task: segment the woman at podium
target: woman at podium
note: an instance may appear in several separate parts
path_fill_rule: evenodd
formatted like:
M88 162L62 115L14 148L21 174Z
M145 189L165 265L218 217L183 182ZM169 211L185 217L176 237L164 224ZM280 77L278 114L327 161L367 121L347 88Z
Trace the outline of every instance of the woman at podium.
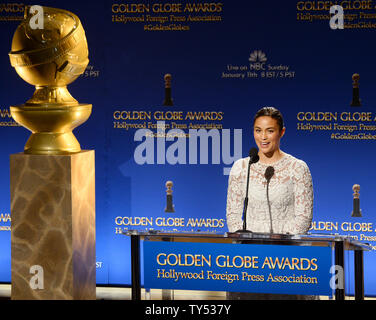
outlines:
M253 130L254 139L258 148L252 160L252 151L249 157L237 160L234 164L230 172L228 187L226 215L229 232L243 231L247 230L256 233L295 234L305 234L311 226L313 206L313 189L310 171L306 163L280 150L280 142L286 131L282 115L279 110L272 107L264 107L258 111L254 117ZM280 300L301 299L316 299L316 297L294 295L228 292L226 297L230 300L245 299L276 299ZM243 223L243 210L246 196L247 180L249 181L248 188L248 199L245 223ZM249 179L246 178L249 170ZM249 162L251 164L248 171Z
M306 163L280 150L280 143L286 131L282 115L275 107L264 107L258 111L254 117L253 130L254 139L258 149L259 160L251 165L249 170L248 203L246 215L246 229L252 232L261 233L294 234L305 234L311 226L313 206L313 189L310 171ZM250 157L236 160L230 172L228 186L226 216L229 231L233 232L243 229L243 208L246 190L248 166Z

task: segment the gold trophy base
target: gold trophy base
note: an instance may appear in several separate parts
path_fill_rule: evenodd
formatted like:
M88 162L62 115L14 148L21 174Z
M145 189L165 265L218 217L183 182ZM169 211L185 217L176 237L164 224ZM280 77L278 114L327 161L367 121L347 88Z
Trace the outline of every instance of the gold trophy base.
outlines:
M70 155L32 155L21 153L10 155L11 225L11 276L12 280L11 295L12 300L96 300L95 199L95 155L93 150L89 150Z
M81 148L79 143L72 132L77 127L86 121L90 116L92 109L92 104L79 104L70 106L56 104L26 105L10 106L11 115L15 121L32 132L32 134L28 140L24 148L24 154L50 155L69 154L80 152Z

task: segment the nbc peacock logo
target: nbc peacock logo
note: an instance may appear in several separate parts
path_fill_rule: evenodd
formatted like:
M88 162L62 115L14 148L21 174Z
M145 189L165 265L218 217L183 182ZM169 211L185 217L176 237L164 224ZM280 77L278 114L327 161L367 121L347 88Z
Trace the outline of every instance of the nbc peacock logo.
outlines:
M251 52L249 59L250 62L266 62L267 60L266 56L264 52L260 50L253 50L255 51Z
M260 50L253 50L255 51L251 52L249 59L248 59L250 63L250 70L265 70L265 64L267 60L266 54L262 51Z

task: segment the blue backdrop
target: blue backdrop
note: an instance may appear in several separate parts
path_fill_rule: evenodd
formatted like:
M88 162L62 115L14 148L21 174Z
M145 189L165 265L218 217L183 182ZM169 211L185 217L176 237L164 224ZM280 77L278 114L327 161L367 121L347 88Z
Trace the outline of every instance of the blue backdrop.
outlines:
M252 116L262 106L275 106L283 112L287 130L281 145L282 150L304 160L310 168L314 185L314 221L311 232L348 234L359 240L375 245L375 204L373 196L376 181L373 166L376 136L374 74L375 45L373 40L376 24L375 1L338 1L345 13L345 29L332 30L329 25L329 7L321 1L176 1L169 3L159 0L124 2L126 1L48 1L0 2L0 68L0 123L1 139L0 164L0 282L10 282L10 226L9 155L22 151L29 134L27 130L14 124L9 112L9 106L23 103L32 96L34 88L23 81L11 66L8 58L13 34L22 17L26 5L38 4L69 10L78 15L85 29L89 47L89 65L84 74L67 88L80 103L93 103L93 112L89 120L74 132L83 149L96 149L97 284L126 285L130 284L130 239L120 234L123 229L169 229L226 232L225 214L228 171L235 160L246 156L250 147L254 146L252 135ZM365 255L365 295L376 295L375 255L373 250ZM360 89L361 107L351 107L352 93L352 76L355 72L360 75ZM354 184L360 184L360 202L363 218L352 218ZM164 106L165 87L164 76L171 73L173 106ZM172 181L174 213L166 213L166 181ZM348 279L348 293L353 293L352 279ZM165 130L157 129L158 120L166 125ZM346 266L352 269L350 257Z

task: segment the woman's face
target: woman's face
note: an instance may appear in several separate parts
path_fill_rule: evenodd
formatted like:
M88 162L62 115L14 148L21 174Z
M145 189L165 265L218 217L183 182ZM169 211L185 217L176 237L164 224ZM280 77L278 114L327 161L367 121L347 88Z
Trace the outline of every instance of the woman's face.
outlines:
M269 116L262 116L257 118L254 124L254 137L256 144L258 148L263 154L271 156L273 155L275 151L279 150L280 143L280 139L281 139L285 132L285 128L280 130L277 120Z

